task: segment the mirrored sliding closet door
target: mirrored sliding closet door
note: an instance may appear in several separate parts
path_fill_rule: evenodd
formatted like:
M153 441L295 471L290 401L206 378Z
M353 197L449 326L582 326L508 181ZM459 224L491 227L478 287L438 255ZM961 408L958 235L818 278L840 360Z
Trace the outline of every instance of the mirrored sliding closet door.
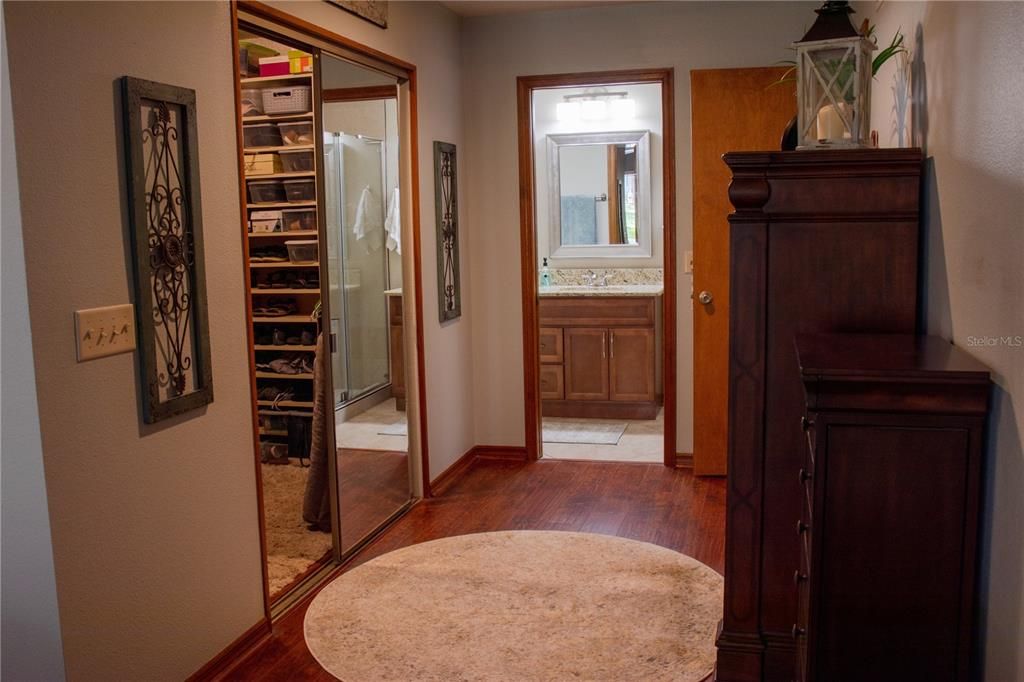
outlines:
M325 53L322 60L321 108L323 123L324 208L326 228L330 310L329 328L333 342L331 357L342 553L352 550L409 503L411 497L408 427L405 408L405 364L403 360L403 311L399 163L398 79Z

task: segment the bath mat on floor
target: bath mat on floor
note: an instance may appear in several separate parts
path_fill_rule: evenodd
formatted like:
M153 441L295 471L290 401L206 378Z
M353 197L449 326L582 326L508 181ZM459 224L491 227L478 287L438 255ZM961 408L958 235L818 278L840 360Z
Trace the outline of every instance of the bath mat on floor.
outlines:
M555 421L543 420L543 442L554 443L568 443L610 445L617 445L628 424L620 422L606 422L590 420L572 421Z
M597 534L549 531L503 531L458 536L409 546L376 558L340 576L317 595L305 615L304 632L307 646L320 665L342 681L415 680L419 682L560 680L674 682L697 682L711 672L715 659L714 633L722 612L723 578L709 567L688 556L652 544Z
M407 422L399 422L394 424L388 425L383 427L378 430L378 435L401 436L408 436L408 427Z

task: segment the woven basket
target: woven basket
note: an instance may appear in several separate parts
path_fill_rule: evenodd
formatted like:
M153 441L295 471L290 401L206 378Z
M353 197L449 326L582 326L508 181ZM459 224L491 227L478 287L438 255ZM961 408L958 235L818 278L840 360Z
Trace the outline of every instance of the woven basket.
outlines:
M311 110L311 87L307 85L265 89L262 92L263 110L266 115L304 113Z

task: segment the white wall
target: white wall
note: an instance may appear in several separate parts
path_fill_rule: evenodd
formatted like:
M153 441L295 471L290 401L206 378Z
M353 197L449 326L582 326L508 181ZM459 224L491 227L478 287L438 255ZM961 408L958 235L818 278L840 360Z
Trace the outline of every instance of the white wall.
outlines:
M10 680L61 680L65 678L49 516L45 484L28 303L6 45L6 27L2 27L2 109L0 113L2 200L2 302L3 318L0 345L2 356L0 426L3 435L0 444L0 502L2 576L0 630L3 652L0 662L0 677Z
M470 256L472 245L485 224L467 219L466 197L470 188L471 169L467 166L461 110L459 17L438 4L426 2L391 2L389 9L389 27L385 30L325 2L304 0L294 2L275 0L271 6L417 66L418 85L420 214L423 276L424 330L431 478L435 477L477 443L474 437L474 402L472 322L475 296L470 275L474 265ZM441 325L438 321L436 242L433 171L433 144L435 140L454 143L458 146L462 291L462 318Z
M264 617L244 304L229 6L225 3L5 3L29 301L44 462L67 677L84 680L179 680L190 674ZM214 393L214 403L158 425L144 426L139 419L139 384L134 353L77 363L74 346L73 310L126 302L132 297L118 79L125 74L196 89L200 167ZM32 403L28 391L14 392L15 400Z
M924 148L927 159L923 218L924 264L922 281L926 332L950 339L990 366L996 386L988 435L986 501L983 525L981 635L984 645L984 679L995 682L1024 679L1024 542L1020 527L1024 521L1024 452L1021 445L1024 428L1024 274L1024 128L1020 122L1024 106L1024 60L1019 42L1024 34L1024 4L978 2L858 3L858 17L867 16L876 24L880 42L887 43L897 29L904 31L911 54L911 129L905 138ZM882 146L898 146L896 92L901 92L897 62L891 61L881 69L873 86L872 127L880 131Z
M609 87L613 92L625 91L636 103L636 117L628 121L611 119L570 123L558 121L555 107L567 95L583 93L586 88L558 88L538 90L534 93L535 200L538 264L543 257L550 257L550 224L547 135L554 134L647 130L651 132L650 139L651 214L652 256L645 258L556 259L549 262L550 267L560 268L663 267L663 190L661 86L657 84L639 84L635 85ZM607 243L607 211L599 207L598 215L604 227L598 226L598 232ZM604 158L594 170L605 178L605 188L597 192L606 192L607 162Z
M476 409L476 443L521 446L524 442L523 367L515 77L525 75L674 66L675 76L678 311L677 317L679 410L677 451L692 453L692 335L691 278L682 274L684 252L692 247L692 226L689 94L689 70L697 68L766 66L791 56L787 48L813 20L815 3L652 3L607 6L465 19L463 23L463 112L469 156L464 155L463 193L466 209L463 222L479 233L472 241L473 338Z

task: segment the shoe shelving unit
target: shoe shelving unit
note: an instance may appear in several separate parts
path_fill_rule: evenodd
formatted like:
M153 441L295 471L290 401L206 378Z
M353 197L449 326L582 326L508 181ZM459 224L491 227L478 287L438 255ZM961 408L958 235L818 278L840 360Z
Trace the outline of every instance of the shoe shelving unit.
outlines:
M314 171L245 174L245 217L248 247L245 251L245 265L250 277L250 293L252 305L253 344L250 350L251 370L256 383L256 406L260 419L259 436L261 454L265 443L288 443L288 431L266 426L267 417L291 415L312 418L314 379L313 373L283 374L267 371L265 365L275 358L308 354L310 367L317 347L303 338L303 332L310 332L316 338L319 323L311 316L326 287L320 278L320 261L295 263L258 261L250 258L273 249L280 250L288 240L317 240L319 258L326 257L327 248L319 229L266 232L252 232L251 214L256 211L291 209L315 209L317 216L316 225L321 226L322 154L317 116L315 77L312 72L266 77L237 76L240 90L306 85L311 86L310 111L303 113L243 115L240 126L254 124L312 122L313 143L303 144L243 147L242 154L278 154L284 151L308 151L313 155ZM249 184L254 181L304 179L315 180L316 194L313 200L252 202ZM320 283L316 288L293 286L296 277ZM265 314L276 305L287 305L287 314ZM275 344L274 340L283 336L293 343ZM251 36L243 35L239 38L243 42ZM274 286L266 285L275 278Z

